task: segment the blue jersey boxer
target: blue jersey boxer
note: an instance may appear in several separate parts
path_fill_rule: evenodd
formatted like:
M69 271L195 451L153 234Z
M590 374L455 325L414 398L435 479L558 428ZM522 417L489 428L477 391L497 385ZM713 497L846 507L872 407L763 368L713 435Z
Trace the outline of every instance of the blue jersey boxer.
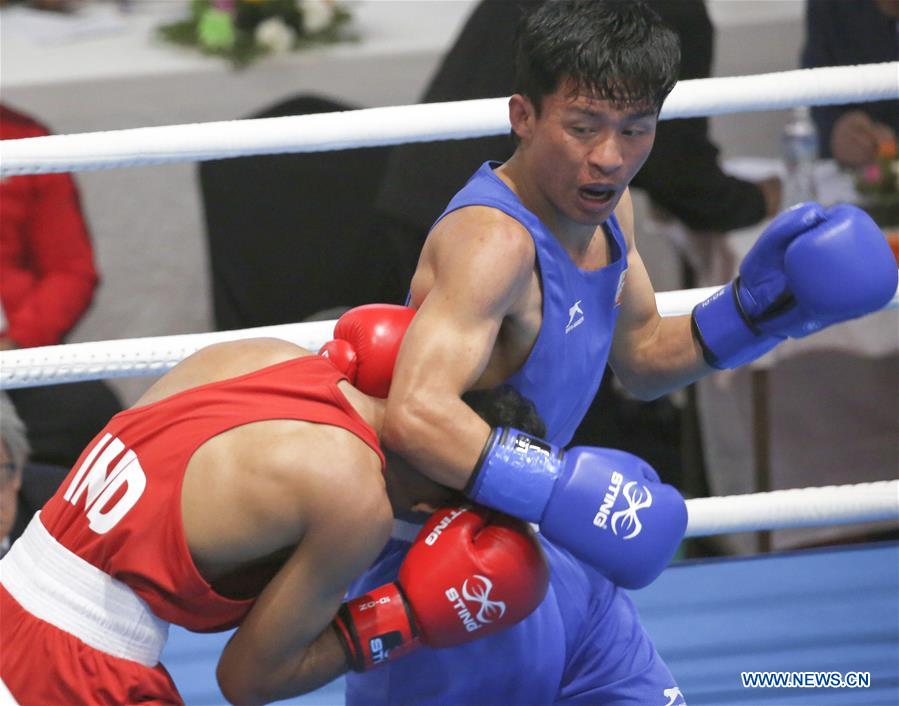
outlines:
M348 673L346 702L348 706L391 706L399 704L446 706L542 706L553 704L572 706L681 706L685 705L674 679L641 626L637 612L626 593L592 569L540 537L550 570L550 586L544 601L527 619L507 630L459 647L435 650L427 647L367 673ZM396 537L389 542L373 568L351 588L351 595L358 595L395 577L410 542Z
M425 648L369 673L348 675L347 705L354 706L409 704L533 706L547 704L638 706L680 706L684 703L673 678L644 631L628 595L585 564L540 537L552 572L548 596L531 616L507 631L455 648L436 650ZM507 381L534 402L547 427L547 439L561 446L569 442L597 391L607 359L627 267L627 247L615 216L603 225L611 256L608 266L592 271L579 270L549 231L493 171L497 163L486 162L451 201L441 218L454 210L475 204L495 208L518 220L529 232L535 245L543 299L543 316L540 333L524 366ZM350 588L354 597L396 578L398 568L415 533L415 527L406 526L406 538L393 537L373 567Z
M563 447L570 441L597 392L607 360L619 308L618 304L627 269L627 247L616 217L612 217L602 226L610 251L610 264L596 270L586 271L578 268L540 219L525 207L516 195L493 171L500 163L486 162L475 173L463 188L455 195L438 221L451 212L469 206L486 206L499 210L515 219L527 229L534 241L543 301L542 322L538 337L524 365L507 382L535 404L547 427L546 440Z

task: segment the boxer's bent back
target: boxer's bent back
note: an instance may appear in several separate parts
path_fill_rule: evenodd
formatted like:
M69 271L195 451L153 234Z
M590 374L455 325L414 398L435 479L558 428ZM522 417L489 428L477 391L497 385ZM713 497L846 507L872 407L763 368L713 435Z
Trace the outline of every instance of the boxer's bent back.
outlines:
M353 496L383 497L383 458L374 430L357 410L368 403L327 360L280 341L252 341L210 347L188 359L154 385L135 407L116 415L88 446L59 489L2 562L0 679L21 703L180 703L179 695L158 659L170 621L196 631L221 631L241 623L260 592L293 551L313 516L320 511L322 481L352 486ZM287 526L269 519L286 513L297 519ZM389 518L387 499L372 511Z

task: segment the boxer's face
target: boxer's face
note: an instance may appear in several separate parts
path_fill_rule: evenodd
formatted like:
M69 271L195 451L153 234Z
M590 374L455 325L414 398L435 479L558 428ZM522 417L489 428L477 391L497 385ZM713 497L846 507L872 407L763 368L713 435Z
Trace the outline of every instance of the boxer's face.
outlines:
M576 91L571 81L564 81L556 91L543 97L539 113L525 96L512 96L522 102L521 113L518 120L513 117L513 127L521 140L531 180L541 195L559 215L580 224L599 225L610 217L627 186L648 157L654 140L658 112L652 107L623 107ZM514 115L516 107L510 102L510 115Z
M21 483L21 471L15 468L5 443L0 443L0 482L0 538L6 537L11 530L16 518L17 504L17 498Z

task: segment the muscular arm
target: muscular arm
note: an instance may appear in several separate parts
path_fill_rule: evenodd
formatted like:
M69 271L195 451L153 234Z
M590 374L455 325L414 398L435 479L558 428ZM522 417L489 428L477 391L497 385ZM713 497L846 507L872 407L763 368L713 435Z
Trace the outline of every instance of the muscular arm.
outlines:
M267 703L313 690L342 674L347 668L343 651L329 624L337 611L349 583L372 562L388 538L392 517L381 477L371 457L361 466L350 459L341 459L320 476L302 483L304 513L289 509L289 499L297 496L285 490L282 501L273 497L273 507L284 519L276 523L267 517L266 526L282 533L285 542L300 540L296 550L260 595L254 606L227 645L219 661L217 676L223 693L232 703L249 704Z
M532 240L520 224L495 210L473 206L447 216L430 236L413 287L413 305L419 309L405 337L398 357L386 410L383 442L406 458L432 480L455 489L464 488L491 430L459 397L478 380L487 367L502 321L522 297L533 272L535 255Z
M609 360L610 365L625 387L633 394L642 399L652 399L694 381L712 370L704 362L701 349L692 334L690 315L661 318L657 308L654 289L635 243L633 213L629 193L625 193L616 211L628 245L628 271L619 315Z

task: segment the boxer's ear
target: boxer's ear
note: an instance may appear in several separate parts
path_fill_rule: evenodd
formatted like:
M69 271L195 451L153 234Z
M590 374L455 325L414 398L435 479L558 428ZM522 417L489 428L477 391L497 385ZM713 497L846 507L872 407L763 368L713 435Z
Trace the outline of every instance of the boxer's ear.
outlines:
M521 94L515 94L510 97L508 106L509 112L509 119L512 130L517 138L521 140L526 140L530 138L533 132L537 114L535 107L529 98Z

